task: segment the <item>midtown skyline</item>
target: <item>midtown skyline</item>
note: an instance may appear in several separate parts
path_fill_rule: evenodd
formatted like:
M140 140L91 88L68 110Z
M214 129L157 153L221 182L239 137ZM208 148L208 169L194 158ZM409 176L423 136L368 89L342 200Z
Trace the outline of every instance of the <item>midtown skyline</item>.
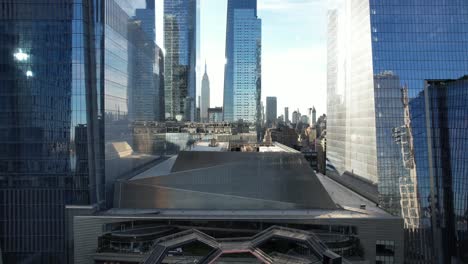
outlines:
M215 78L223 77L224 98L219 108L201 107L215 123L200 123L200 109L195 109L195 100L209 94L207 67L201 72L199 3L212 0L164 0L165 55L156 42L156 9L154 0L52 1L22 3L14 0L0 6L0 196L0 263L66 263L123 262L154 264L178 259L171 251L176 250L187 262L212 263L226 253L251 253L266 263L279 263L278 256L286 262L298 254L304 263L316 261L339 263L425 263L468 263L468 137L468 31L468 1L456 0L440 5L440 0L346 0L327 11L325 59L318 62L307 56L312 46L305 39L291 39L286 36L298 28L309 29L293 18L295 29L285 22L288 13L322 2L310 0L228 0L227 18L213 23L227 28L226 43L220 47L225 54L222 75L213 65ZM263 16L257 12L257 2L263 11L277 16L277 41L263 39ZM326 103L329 111L316 122L315 100ZM263 59L262 44L269 44L267 55L276 50L277 60ZM284 108L295 124L274 120ZM276 76L265 78L280 90L265 90L264 70ZM321 78L326 78L327 97L320 95ZM293 46L305 64L291 60ZM312 69L325 63L326 73ZM289 41L307 45L300 49Z
M306 113L310 107L315 106L318 113L326 113L326 42L326 19L327 1L323 0L316 1L302 0L258 0L258 17L262 19L262 100L265 104L267 96L274 96L278 98L278 109L290 108L295 110L299 108L301 113ZM227 0L200 0L200 7L200 44L200 58L197 62L197 96L201 94L201 82L204 71L205 59L210 70L210 88L211 93L210 102L211 106L223 106L226 20ZM156 21L157 42L159 46L163 47L162 21L160 13L162 12L162 0L156 0ZM310 83L307 90L303 83Z

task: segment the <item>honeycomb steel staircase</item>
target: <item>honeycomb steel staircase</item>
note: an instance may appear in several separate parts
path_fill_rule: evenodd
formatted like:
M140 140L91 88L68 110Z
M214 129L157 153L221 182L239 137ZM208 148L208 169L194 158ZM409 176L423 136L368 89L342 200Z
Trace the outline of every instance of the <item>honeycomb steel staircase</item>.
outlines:
M218 241L214 238L206 234L195 229L191 229L167 236L161 238L157 240L153 249L142 264L161 264L169 250L197 241L203 243L212 248L210 252L196 263L200 264L209 264L213 263L224 254L243 253L249 253L253 255L264 263L271 264L291 263L304 264L322 263L325 257L323 256L332 254L324 243L319 240L315 235L309 232L300 230L277 226L273 226L248 239L242 240L222 241ZM277 253L268 254L261 250L260 245L274 238L279 238L291 241L304 243L314 255L310 258L306 258ZM335 256L333 263L345 263L339 256Z

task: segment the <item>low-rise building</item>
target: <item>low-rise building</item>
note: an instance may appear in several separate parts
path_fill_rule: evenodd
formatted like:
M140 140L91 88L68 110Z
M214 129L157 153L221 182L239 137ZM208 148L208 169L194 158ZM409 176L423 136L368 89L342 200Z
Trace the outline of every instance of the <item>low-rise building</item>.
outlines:
M301 153L274 142L272 146L259 146L256 152L232 152L218 144L207 144L207 148L213 147L213 151L185 151L130 179L118 182L115 189L115 208L104 212L84 214L74 217L74 260L76 264L117 262L124 263L211 263L217 261L241 260L245 263L299 263L374 263L384 258L395 263L403 263L403 221L379 208L374 202L361 196L328 177L315 174Z
M298 135L294 129L287 126L278 126L277 128L271 129L270 128L271 137L272 141L277 142L278 142L292 148L297 148L298 144Z

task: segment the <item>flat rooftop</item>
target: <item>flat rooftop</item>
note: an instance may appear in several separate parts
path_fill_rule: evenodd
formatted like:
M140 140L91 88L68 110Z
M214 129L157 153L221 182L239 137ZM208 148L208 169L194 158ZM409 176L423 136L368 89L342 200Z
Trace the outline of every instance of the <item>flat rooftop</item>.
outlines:
M110 217L123 218L128 217L132 218L151 219L196 219L201 220L205 219L216 220L261 220L284 219L292 220L299 219L384 219L399 219L387 213L368 210L362 210L346 207L339 210L322 210L318 209L302 210L264 210L260 209L254 210L189 210L167 209L128 209L114 208L104 212L99 213L92 216L101 216L106 218Z
M210 142L208 141L199 141L201 142L196 142L195 145L188 151L216 151L214 152L228 151L229 145L229 143L227 142L217 142L217 145L215 146L210 146Z
M391 215L381 208L374 202L364 197L330 178L322 174L317 173L317 177L320 181L334 202L344 208L350 210L356 210L363 211L359 208L363 205L367 206L365 212L370 212L383 215Z
M279 152L296 153L300 153L300 152L294 149L284 145L277 142L273 142L271 146L260 146L259 151L260 152Z

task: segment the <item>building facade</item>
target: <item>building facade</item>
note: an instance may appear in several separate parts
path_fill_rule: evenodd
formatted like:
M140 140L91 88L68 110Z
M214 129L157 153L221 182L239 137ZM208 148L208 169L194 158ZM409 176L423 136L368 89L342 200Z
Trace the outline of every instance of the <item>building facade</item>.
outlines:
M298 144L298 135L295 129L291 128L288 126L278 126L278 127L274 129L270 129L271 137L272 141L277 142L292 148L297 148Z
M287 125L290 121L289 118L289 107L285 107L284 112L284 116L285 120L284 120Z
M316 110L314 106L313 108L309 108L309 125L310 127L315 126L317 120L316 115Z
M264 125L266 120L265 111L265 106L263 101L260 102L261 108L261 123L262 127Z
M166 53L165 60L165 113L166 119L175 120L194 121L195 117L196 81L197 45L198 41L197 39L199 28L197 28L197 0L164 0L164 45Z
M375 203L329 178L316 174L300 152L266 138L271 144L259 146L240 141L233 145L233 138L223 142L218 134L214 143L227 147L204 146L205 150L181 152L174 161L163 165L158 176L145 172L130 179L120 181L118 190L115 194L116 208L97 214L74 217L75 250L74 259L76 264L117 262L124 263L199 263L216 262L219 256L222 262L237 263L403 263L403 220L377 207ZM331 261L313 252L325 246L342 258ZM249 255L228 261L223 253L253 253L260 261Z
M253 123L260 122L261 116L260 110L261 88L261 21L257 16L257 0L245 0L239 1L233 0L229 0L227 10L226 45L226 57L227 61L225 66L224 95L223 107L224 121L235 121L242 120Z
M276 123L277 119L277 98L275 97L266 97L266 121L267 125L272 125L270 124Z
M65 205L94 205L98 208L110 207L113 201L107 197L112 191L114 181L122 175L129 173L154 157L133 156L131 118L136 115L130 101L140 91L150 91L156 96L159 69L157 47L152 36L147 35L151 30L148 21L154 21L154 7L151 3L128 1L78 1L69 0L65 1L37 1L33 2L5 1L0 6L0 69L0 97L2 113L0 117L0 210L0 244L3 263L66 263L67 251L65 220ZM145 108L152 109L158 108L145 104Z
M210 107L210 84L209 79L207 73L207 66L205 62L205 74L203 75L201 91L200 108L200 114L201 122L207 122L208 120L208 110Z
M295 124L299 123L301 115L298 109L296 112L295 110L292 114L292 123Z
M459 256L463 262L467 260L468 239L466 225L467 213L466 196L468 183L467 174L467 158L464 151L468 146L468 141L464 134L468 127L467 122L459 122L468 116L468 107L466 103L468 99L468 76L455 80L427 80L424 91L408 102L408 108L411 115L411 139L405 141L413 142L415 147L414 164L414 171L417 176L418 184L427 185L433 184L431 191L425 193L424 201L420 201L420 208L426 212L434 212L431 218L426 220L426 225L430 224L434 227L431 235L434 241L432 246L436 249L441 250L442 255L438 256L440 260L445 261L452 256ZM418 151L427 151L429 156L417 155ZM431 199L435 203L428 203ZM405 143L404 138L401 145Z
M452 87L467 85L464 81L455 81L468 73L467 34L463 29L468 21L466 13L468 2L456 0L442 3L434 0L394 1L390 3L372 0L356 0L347 2L329 12L328 29L328 102L327 156L338 174L349 171L378 184L380 204L391 212L404 217L406 232L406 260L410 263L449 263L453 259L467 261L466 249L467 211L466 195L468 185L453 172L452 157L446 153L455 153L460 146L466 145L466 140L457 136L456 131L467 125L462 121L466 114L461 105L458 113L465 115L459 119L451 118L449 101L457 106L456 98L444 93L444 89L459 94L457 100L463 100L463 92L467 87L457 89ZM466 172L468 164L464 155L457 153L457 170ZM442 85L442 80L453 80ZM428 107L429 101L434 107Z
M206 122L215 123L222 122L223 120L223 111L222 107L216 107L214 108L209 108L207 112L208 112L208 121Z
M128 51L132 53L130 56L136 59L134 64L130 64L133 80L130 81L136 86L128 94L129 106L130 121L160 121L164 120L164 63L163 52L159 47L155 45L156 37L155 28L154 1L147 1L147 8L139 8L135 10L135 16L129 26L135 28L129 30L129 36L135 44L135 48Z

